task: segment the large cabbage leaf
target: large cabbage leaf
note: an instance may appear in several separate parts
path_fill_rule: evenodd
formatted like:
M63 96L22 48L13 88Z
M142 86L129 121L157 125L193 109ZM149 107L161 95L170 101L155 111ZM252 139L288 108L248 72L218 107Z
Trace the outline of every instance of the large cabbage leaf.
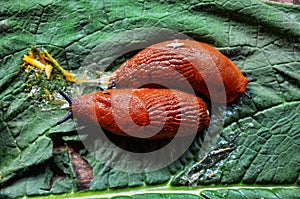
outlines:
M214 0L118 1L66 1L52 0L38 1L34 0L28 1L11 0L0 3L0 109L0 198L10 198L51 194L47 197L59 198L77 196L96 198L237 198L295 198L299 197L300 167L300 6L270 4L255 0L246 1L240 0ZM22 58L33 45L46 49L67 69L79 75L82 68L95 61L88 56L100 45L109 51L111 46L102 44L112 43L114 48L124 45L163 40L172 31L215 46L234 61L243 72L255 77L257 81L248 85L247 89L253 97L250 101L243 95L225 109L222 116L224 123L220 136L206 135L212 139L209 146L202 148L203 136L197 137L185 153L177 160L170 165L156 171L140 173L123 172L111 168L97 160L94 155L85 150L76 134L72 120L57 127L56 122L63 116L66 110L57 105L41 103L25 90L28 86L19 70ZM110 152L104 144L99 150L106 157L119 155ZM128 54L115 62L109 69L117 67L120 62L128 59ZM117 57L102 57L104 62ZM136 144L126 139L127 145ZM66 193L70 195L51 195ZM83 189L85 193L76 193Z

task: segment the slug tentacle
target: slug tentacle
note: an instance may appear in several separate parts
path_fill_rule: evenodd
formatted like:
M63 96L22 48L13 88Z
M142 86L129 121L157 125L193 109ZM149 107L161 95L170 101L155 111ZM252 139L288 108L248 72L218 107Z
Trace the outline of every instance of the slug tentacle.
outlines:
M105 86L101 85L100 84L99 88L102 92L103 91L107 89Z
M248 82L254 82L258 80L254 77L250 76L248 79Z
M115 89L116 88L116 84L114 80L112 80L110 84L107 88L108 89Z
M252 99L252 97L248 91L245 91L243 94L250 99Z
M57 125L59 125L68 120L72 118L73 117L73 113L70 111L68 111L66 115L59 121L58 120ZM62 95L66 100L69 104L69 105L71 109L72 101L73 101L72 98L71 98L64 93L65 92L59 91L60 95Z
M72 105L72 100L73 102L72 98L71 98L64 93L65 92L59 91L60 95L62 95L66 100L69 104L70 105Z
M72 118L73 117L73 113L70 111L68 111L66 115L59 121L58 120L57 125L59 125Z

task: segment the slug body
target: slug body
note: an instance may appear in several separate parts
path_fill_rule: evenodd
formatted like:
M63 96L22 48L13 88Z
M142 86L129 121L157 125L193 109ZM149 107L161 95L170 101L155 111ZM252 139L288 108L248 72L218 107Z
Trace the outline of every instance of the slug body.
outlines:
M114 72L110 79L110 85L116 84L116 88L130 88L153 87L160 85L169 88L187 91L186 80L196 93L202 95L211 100L222 103L227 103L231 102L241 94L245 92L248 80L231 60L214 48L204 43L190 40L172 40L159 43L146 48L124 63Z
M98 124L103 128L117 135L137 137L149 139L163 139L172 138L175 136L186 136L204 129L208 127L210 120L206 107L206 103L200 98L188 93L177 90L165 89L140 88L142 89L112 89L83 95L74 100L70 108L76 118L81 120Z

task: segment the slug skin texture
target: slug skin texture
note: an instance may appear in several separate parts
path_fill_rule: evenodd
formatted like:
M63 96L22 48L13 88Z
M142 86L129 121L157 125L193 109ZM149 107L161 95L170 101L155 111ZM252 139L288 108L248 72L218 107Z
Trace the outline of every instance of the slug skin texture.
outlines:
M177 90L148 88L142 88L140 89L113 89L82 95L73 101L71 109L76 118L84 122L92 122L98 124L103 128L115 134L123 136L129 136L150 139L167 139L176 136L180 137L194 134L208 127L210 120L205 102L200 98L191 94Z

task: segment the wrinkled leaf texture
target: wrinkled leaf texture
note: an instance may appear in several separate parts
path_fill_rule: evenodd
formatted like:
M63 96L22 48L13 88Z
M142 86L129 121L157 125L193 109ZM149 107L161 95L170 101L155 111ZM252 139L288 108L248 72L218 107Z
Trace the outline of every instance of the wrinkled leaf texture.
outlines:
M187 195L177 194L146 194L115 198L142 198L146 197L163 198L173 197L178 198L250 198L255 195L270 198L294 197L299 196L300 146L300 69L300 7L264 3L257 0L244 1L240 0L191 0L179 1L175 0L157 1L68 1L50 0L40 1L32 0L12 0L0 2L0 110L0 183L1 189L0 198L15 197L59 193L68 193L76 190L76 178L67 151L53 154L52 149L55 144L49 135L56 132L63 134L73 130L72 121L57 128L54 123L66 112L57 108L45 112L24 90L25 86L22 78L17 75L22 57L32 45L44 47L58 59L64 67L75 73L81 67L84 59L94 47L106 41L113 39L115 34L128 30L139 28L165 28L187 35L196 40L208 43L216 47L233 60L243 72L255 77L257 81L248 85L247 89L253 96L252 101L242 96L233 104L228 107L225 123L221 135L213 148L221 148L225 146L234 146L233 150L212 164L202 168L201 175L194 177L193 173L184 172L198 163L201 140L196 140L186 153L171 165L158 171L140 174L126 173L110 169L99 163L88 153L81 154L93 168L94 178L89 189L96 191L133 187L146 192L153 185L164 185L169 182L171 186L164 188L170 190L172 186L188 186L192 177L194 186L203 186L204 191L195 195L189 193L188 189L184 189ZM55 172L52 163L64 172L65 178L50 182ZM235 185L236 189L204 190L212 185L218 186ZM274 189L248 189L244 187L251 186L269 186ZM152 37L145 35L145 40L149 40L160 34L152 33ZM288 187L279 189L275 187Z

